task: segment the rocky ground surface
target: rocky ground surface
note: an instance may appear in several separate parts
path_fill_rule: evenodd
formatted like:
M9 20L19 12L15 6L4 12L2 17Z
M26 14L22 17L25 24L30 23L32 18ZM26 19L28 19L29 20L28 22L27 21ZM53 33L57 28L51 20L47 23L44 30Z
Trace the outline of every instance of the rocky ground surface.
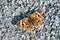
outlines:
M60 0L0 0L0 40L60 40ZM29 14L39 9L43 9L42 10L45 15L46 12L50 13L46 16L43 16L42 19L43 22L41 26L40 27L35 29L36 30L30 31L26 31L26 30L22 28L18 28L15 24L15 23L24 17L25 17L26 14ZM34 39L30 39L29 36L30 32L31 33L35 34L35 38ZM24 15L20 17L19 15Z

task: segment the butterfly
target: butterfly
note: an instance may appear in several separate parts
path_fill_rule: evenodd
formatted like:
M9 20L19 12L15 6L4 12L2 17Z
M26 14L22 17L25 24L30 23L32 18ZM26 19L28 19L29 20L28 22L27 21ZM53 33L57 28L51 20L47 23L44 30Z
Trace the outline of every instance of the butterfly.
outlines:
M16 26L21 27L27 30L33 30L37 27L39 27L42 23L42 19L41 21L42 14L43 14L41 9L39 9L39 10L28 16L29 17L24 18L16 23Z

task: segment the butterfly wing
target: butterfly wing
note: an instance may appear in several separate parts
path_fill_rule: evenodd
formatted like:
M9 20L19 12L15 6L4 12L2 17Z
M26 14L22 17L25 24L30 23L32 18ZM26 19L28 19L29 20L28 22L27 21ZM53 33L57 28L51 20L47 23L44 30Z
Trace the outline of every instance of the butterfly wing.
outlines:
M34 30L34 27L30 21L29 23L29 18L25 18L21 20L16 23L16 25L23 28L27 30Z
M43 11L39 10L35 12L28 17L26 18L24 18L16 23L17 24L15 25L23 28L27 30L34 30L34 28L40 26L42 22L40 19L42 16L42 12Z
M33 17L33 24L35 27L39 27L42 23L42 22L39 18L35 17L34 19Z
M30 15L31 22L33 23L34 27L39 27L42 23L43 22L39 19L42 17L42 12L43 11L39 10Z
M39 10L37 11L30 15L32 16L29 17L33 18L31 17L36 17L41 18L43 13L42 14L42 10Z
M42 11L43 10L39 10L35 12L39 18L41 18L43 14Z
M37 13L33 13L33 15L32 13L30 17L32 18L37 17Z
M19 26L20 28L20 22L19 20L16 24L16 26Z
M30 23L28 23L25 27L26 30L34 30L34 26Z
M31 20L28 16L28 19L25 24L27 25L24 27L26 30L34 30L34 26L33 26L31 21L29 20Z
M42 14L43 14L41 9L40 9L36 12L38 12L38 14L42 16Z

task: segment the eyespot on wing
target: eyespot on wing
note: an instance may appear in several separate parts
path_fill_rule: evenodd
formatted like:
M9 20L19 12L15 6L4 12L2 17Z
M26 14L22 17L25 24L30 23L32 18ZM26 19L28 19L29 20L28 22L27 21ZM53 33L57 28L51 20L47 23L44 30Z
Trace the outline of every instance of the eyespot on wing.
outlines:
M34 30L34 27L31 21L29 23L30 18L27 22L25 27L23 27L27 30Z
M28 20L28 18L25 18L21 20L16 23L16 26L20 27L24 27L26 24Z
M29 18L25 18L21 20L16 23L16 25L23 28L27 30L34 30L34 25L33 27L32 22L29 22Z
M34 26L32 25L26 25L24 28L27 30L34 30Z
M34 27L39 27L42 23L42 21L38 18L36 17L32 19L34 20L33 23Z
M39 10L30 15L32 17L37 17L41 18L43 14L42 11L43 10Z
M26 18L24 18L16 23L16 27L17 26L21 27L27 30L33 30L37 27L39 27L42 23L43 22L39 19L42 17L42 10L39 10L30 15Z
M42 10L39 10L34 13L37 13L37 15L40 19L43 15Z

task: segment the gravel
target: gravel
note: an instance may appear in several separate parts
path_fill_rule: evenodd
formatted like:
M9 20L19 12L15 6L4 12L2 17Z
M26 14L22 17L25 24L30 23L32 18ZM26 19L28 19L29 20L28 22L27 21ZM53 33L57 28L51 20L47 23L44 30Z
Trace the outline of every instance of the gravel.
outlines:
M60 40L60 0L0 0L0 40ZM43 16L42 19L43 22L41 26L40 24L40 27L35 29L32 31L26 31L25 29L17 27L15 24L16 24L16 22L24 18L24 17L28 17L26 16L36 11L37 10L39 9L43 9L42 10L45 15L47 11L49 14L47 16ZM31 33L35 34L36 37L34 39L30 39L29 37L29 33L30 35Z

